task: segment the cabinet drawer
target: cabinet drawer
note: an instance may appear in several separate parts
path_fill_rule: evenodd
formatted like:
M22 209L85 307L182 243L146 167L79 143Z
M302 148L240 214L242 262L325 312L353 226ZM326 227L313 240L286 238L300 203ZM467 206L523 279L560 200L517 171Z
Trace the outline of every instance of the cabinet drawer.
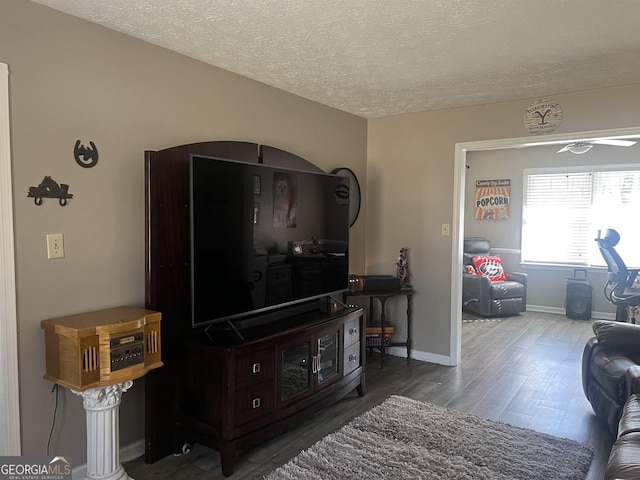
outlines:
M275 386L273 382L267 382L250 386L236 391L235 398L235 425L238 426L245 424L256 418L272 413L275 408Z
M275 348L268 348L253 352L243 353L236 355L236 388L240 388L251 385L274 379L275 373Z
M359 317L353 318L345 322L344 327L344 344L345 348L349 347L360 340Z
M360 350L360 341L345 348L344 353L344 375L346 375L361 365Z

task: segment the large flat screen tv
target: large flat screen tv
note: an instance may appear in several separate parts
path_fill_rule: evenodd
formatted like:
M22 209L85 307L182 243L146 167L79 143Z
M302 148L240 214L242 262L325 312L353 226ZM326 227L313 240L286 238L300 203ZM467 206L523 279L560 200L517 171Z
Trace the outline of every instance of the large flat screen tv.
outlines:
M287 307L304 303L345 291L348 287L349 209L349 179L331 174L298 170L192 155L190 161L191 294L192 326L197 327L284 311Z

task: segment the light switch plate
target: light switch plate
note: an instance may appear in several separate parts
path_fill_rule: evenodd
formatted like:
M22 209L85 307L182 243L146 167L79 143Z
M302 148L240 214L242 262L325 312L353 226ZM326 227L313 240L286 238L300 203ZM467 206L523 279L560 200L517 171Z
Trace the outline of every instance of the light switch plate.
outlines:
M63 234L47 234L47 249L48 259L64 258L64 251Z

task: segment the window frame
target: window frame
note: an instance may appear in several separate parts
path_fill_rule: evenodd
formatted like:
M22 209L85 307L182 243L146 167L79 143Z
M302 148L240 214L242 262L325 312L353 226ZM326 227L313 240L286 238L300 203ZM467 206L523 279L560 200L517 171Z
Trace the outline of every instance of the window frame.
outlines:
M595 176L602 172L635 172L640 187L640 163L628 163L626 164L606 164L582 165L555 167L546 167L524 168L523 173L521 222L520 251L520 264L528 266L546 266L595 268L593 269L606 268L606 264L597 251L597 247L594 240L593 244L589 243L591 239L595 240L598 231L602 229L602 236L606 228L616 228L616 225L594 225ZM586 241L586 249L582 251L585 257L585 262L575 261L561 261L545 259L533 260L524 258L527 254L527 247L526 242L530 240L526 232L527 210L529 190L528 178L532 175L555 175L569 174L573 173L588 173L591 177L589 182L590 196L587 220L585 224L587 231L586 240L583 236L582 241ZM634 259L636 264L640 267L640 253ZM640 199L636 199L637 210L640 213ZM620 241L624 251L624 237ZM632 245L636 242L628 242ZM640 232L640 225L637 230Z

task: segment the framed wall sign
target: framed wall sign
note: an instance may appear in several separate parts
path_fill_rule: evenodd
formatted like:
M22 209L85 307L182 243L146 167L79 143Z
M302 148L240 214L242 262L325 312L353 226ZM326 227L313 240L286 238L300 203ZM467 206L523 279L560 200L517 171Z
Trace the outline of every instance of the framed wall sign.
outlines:
M531 104L525 111L523 118L523 124L530 134L538 135L551 133L556 130L562 121L563 115L560 105L556 102L549 100L540 100Z
M476 209L475 220L502 220L509 219L510 213L510 179L499 179L495 180L476 180L476 190L475 205Z

